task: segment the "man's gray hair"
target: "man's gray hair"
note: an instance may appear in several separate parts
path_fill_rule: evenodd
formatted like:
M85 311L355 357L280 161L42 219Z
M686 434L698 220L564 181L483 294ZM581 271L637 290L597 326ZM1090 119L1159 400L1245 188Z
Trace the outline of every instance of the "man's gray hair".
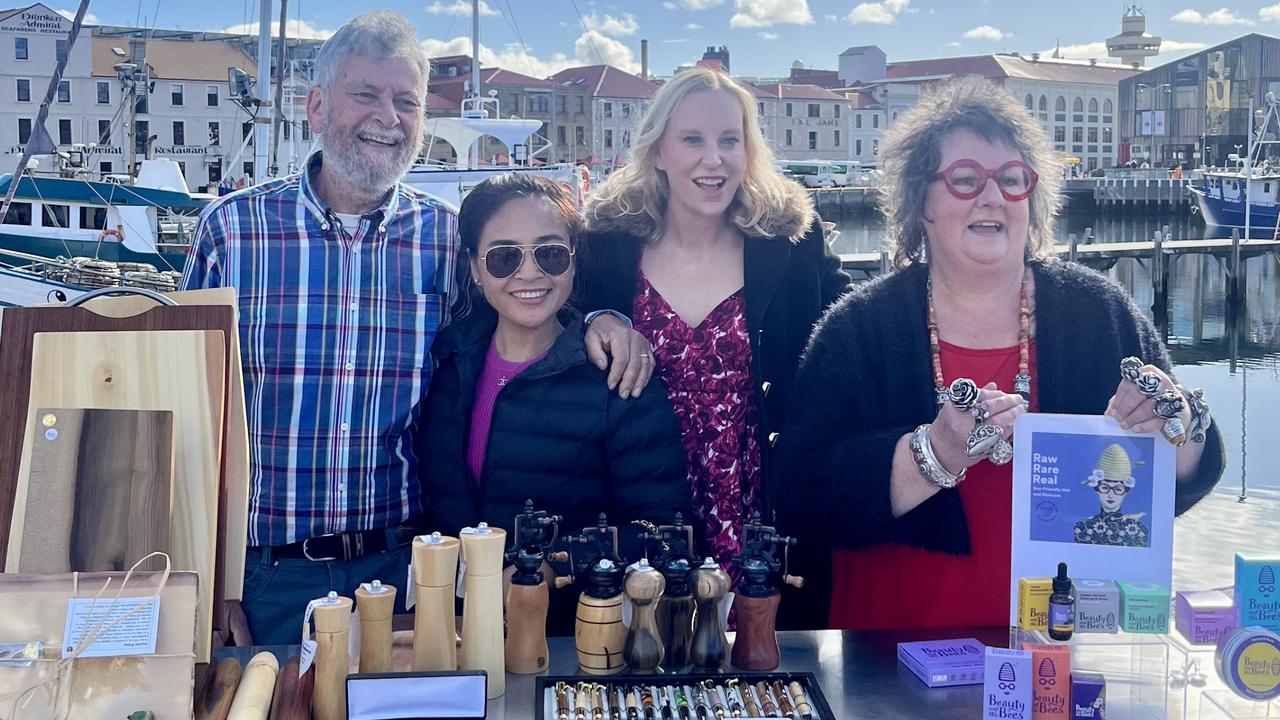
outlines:
M400 59L416 64L421 72L424 94L429 73L429 62L416 37L416 28L407 18L397 12L378 10L359 15L345 24L323 44L316 58L315 84L326 91L331 87L344 60L353 55L377 59Z

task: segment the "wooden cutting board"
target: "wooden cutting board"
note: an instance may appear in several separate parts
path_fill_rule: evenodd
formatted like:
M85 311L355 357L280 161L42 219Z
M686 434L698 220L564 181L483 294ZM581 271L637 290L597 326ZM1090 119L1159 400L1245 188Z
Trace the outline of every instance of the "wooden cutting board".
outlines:
M129 570L137 561L155 551L170 552L170 517L174 469L174 438L172 411L40 408L36 412L39 419L29 440L32 449L29 474L18 480L7 567L23 573L54 573ZM139 570L162 570L164 562L154 557L139 566Z
M208 662L214 594L213 581L217 550L218 478L225 392L225 348L222 331L40 332L33 337L29 408L24 436L30 438L39 419L35 410L44 407L73 407L172 411L176 444L175 477L170 527L173 568L198 572L200 579L200 604L197 616L197 662ZM32 447L26 445L21 456L19 476L29 473Z

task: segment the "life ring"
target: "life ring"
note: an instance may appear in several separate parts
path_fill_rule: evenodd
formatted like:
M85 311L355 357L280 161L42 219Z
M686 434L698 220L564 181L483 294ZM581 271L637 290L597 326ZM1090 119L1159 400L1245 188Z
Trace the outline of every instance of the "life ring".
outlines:
M116 242L124 243L124 235L122 229L110 228L104 228L98 236L98 242L102 242L108 238L115 238Z
M577 175L578 203L580 207L584 206L591 187L591 177L589 169L586 166L580 165L576 167Z

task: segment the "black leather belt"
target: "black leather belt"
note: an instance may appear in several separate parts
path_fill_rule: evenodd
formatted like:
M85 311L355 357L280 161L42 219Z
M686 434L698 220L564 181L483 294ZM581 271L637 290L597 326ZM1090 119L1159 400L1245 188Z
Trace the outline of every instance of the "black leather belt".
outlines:
M388 546L388 535L386 529L330 534L311 537L298 542L271 547L272 557L283 558L304 559L312 561L345 561L369 555L396 550L410 543L418 533L416 526L405 524L393 528L395 546Z

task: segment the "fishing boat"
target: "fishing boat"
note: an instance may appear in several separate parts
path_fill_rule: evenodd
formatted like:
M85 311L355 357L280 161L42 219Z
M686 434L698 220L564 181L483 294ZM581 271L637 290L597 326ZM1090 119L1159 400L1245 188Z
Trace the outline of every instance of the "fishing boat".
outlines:
M1250 133L1248 149L1239 169L1231 170L1200 170L1188 189L1194 196L1206 223L1228 231L1238 230L1244 238L1275 238L1280 231L1280 157L1273 157L1268 152L1272 145L1280 144L1276 136L1280 128L1280 110L1273 94L1268 92L1266 99L1266 111L1256 133Z

